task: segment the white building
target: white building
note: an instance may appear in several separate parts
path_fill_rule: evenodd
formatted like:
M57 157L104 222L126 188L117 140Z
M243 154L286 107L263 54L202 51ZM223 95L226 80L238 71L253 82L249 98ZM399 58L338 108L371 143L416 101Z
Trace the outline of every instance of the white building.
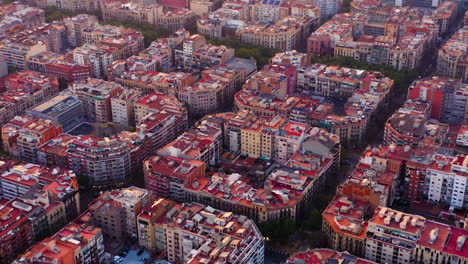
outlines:
M380 263L395 263L393 264L413 263L413 253L416 247L416 243L420 238L425 226L426 219L420 216L412 215L404 213L385 207L378 207L372 219L368 223L368 230L366 234L366 239L365 258Z
M314 0L313 3L315 5L321 8L321 13L322 11L321 17L324 18L330 17L333 16L338 13L341 7L340 4L343 1L337 0Z
M101 48L95 45L86 44L76 49L73 52L73 60L77 63L81 65L90 65L91 67L93 77L98 79L107 76L107 70L108 66L112 66L112 62L114 61L114 57L112 53L107 52Z
M135 120L134 105L136 101L140 98L140 94L135 90L130 90L126 89L123 93L116 97L111 97L111 104L112 118L113 122L117 125L120 130L125 130L131 127L135 127Z
M435 202L443 203L455 208L463 208L468 200L468 160L465 156L459 155L455 157L452 157L437 155L434 159L427 171L426 180L426 184L428 199Z

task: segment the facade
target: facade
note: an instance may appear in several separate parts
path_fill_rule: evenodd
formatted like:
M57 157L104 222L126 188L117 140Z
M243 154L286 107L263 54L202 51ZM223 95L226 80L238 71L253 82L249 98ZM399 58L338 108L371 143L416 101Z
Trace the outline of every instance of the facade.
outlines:
M467 162L465 156L460 155L455 157L437 156L432 160L428 167L425 179L428 190L427 196L429 201L450 205L450 207L457 208L464 208L468 201L467 192L468 192L466 172L467 168Z
M129 145L125 142L114 139L105 138L103 139L87 136L82 136L70 142L68 150L68 162L71 169L79 174L84 174L88 176L90 185L96 188L121 186L131 181L131 150Z
M458 30L438 51L437 70L438 73L444 76L448 76L462 79L463 83L464 82L468 81L467 53L466 50L468 35L468 28L465 27Z
M367 230L367 225L365 222L365 213L370 204L364 200L354 199L345 195L337 195L322 213L323 219L322 229L326 236L328 245L331 249L340 251L344 250L358 256L363 256L365 249L365 238Z
M182 29L187 29L191 28L196 25L196 14L188 9L183 8L181 9L177 9L172 12L172 11L165 12L158 16L157 24L162 27L168 30L172 33Z
M120 130L125 130L131 127L135 127L135 116L134 105L139 99L142 94L135 90L126 89L122 93L115 97L111 97L111 107L112 117L113 123L117 125Z
M312 28L316 25L318 18L313 19L306 17L288 16L275 21L275 23L269 26L265 25L264 23L256 22L247 23L243 26L241 26L236 30L235 35L240 41L262 46L264 47L278 49L282 51L288 51L305 47L305 42L312 31Z
M141 5L136 2L128 2L124 3L116 2L108 2L103 4L102 8L103 14L103 21L107 22L115 20L116 21L132 21L140 23L157 24L157 19L162 13L162 6L156 5Z

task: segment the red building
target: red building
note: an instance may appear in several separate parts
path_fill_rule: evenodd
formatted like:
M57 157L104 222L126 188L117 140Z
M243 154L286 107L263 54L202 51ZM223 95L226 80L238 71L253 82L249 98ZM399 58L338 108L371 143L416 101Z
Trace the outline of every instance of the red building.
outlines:
M148 158L144 163L145 187L152 192L158 197L170 198L178 201L184 198L183 185L191 185L196 178L205 177L205 170L206 166L205 162L198 160L192 160L169 156L167 157L156 156Z
M324 35L314 35L307 39L307 53L311 56L315 56L319 57L321 56L332 55L332 51L331 42L330 36Z
M287 89L287 94L289 95L293 95L297 86L297 68L296 66L288 65L283 65L269 64L262 69L262 71L267 71L279 73L283 74L288 78Z
M21 209L15 207L16 203L9 203L0 209L0 259L0 263L4 264L13 262L17 257L19 253L23 252L31 246L34 241L32 223L25 214L22 213Z
M161 0L160 4L167 8L179 9L182 8L189 8L189 5L187 0Z
M408 99L417 99L431 103L431 118L438 120L443 120L444 116L450 107L448 104L451 100L448 99L458 88L461 84L461 80L443 77L433 77L428 79L423 79L415 81L410 87L408 91Z
M413 151L411 159L407 161L406 168L406 174L405 176L407 181L409 181L408 194L408 199L412 201L416 201L423 197L423 189L425 182L426 170L430 163L430 156L433 154L423 151Z
M69 81L69 82L73 82L79 80L85 80L91 76L91 69L89 65L84 65L72 64L56 62L51 62L53 63L46 64L46 74L49 75L55 76L59 78L63 78Z

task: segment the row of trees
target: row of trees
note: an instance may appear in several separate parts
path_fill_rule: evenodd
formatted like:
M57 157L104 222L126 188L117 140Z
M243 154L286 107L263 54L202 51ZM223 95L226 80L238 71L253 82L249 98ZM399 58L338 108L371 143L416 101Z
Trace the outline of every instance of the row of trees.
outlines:
M208 39L209 43L216 45L224 45L231 48L235 49L235 56L241 58L249 59L253 57L257 62L258 69L263 67L263 66L268 64L271 59L276 55L274 54L281 52L280 50L271 48L265 48L265 47L243 42L235 38L231 37L232 38L218 39Z
M102 24L106 24L110 25L117 26L134 29L139 31L142 32L142 33L145 38L145 46L148 47L151 43L159 38L162 38L170 36L171 32L168 30L164 28L158 27L152 24L146 23L141 23L133 21L123 21L113 20L107 23L101 22Z
M299 223L295 222L292 218L288 217L282 217L279 221L263 222L259 223L259 228L263 235L264 236L269 238L267 239L277 242L282 242L287 240L292 235L297 231L306 230L310 231L314 231L321 230L322 226L322 213L328 205L333 197L333 195L327 194L319 194L313 202L313 209L304 218L304 220Z

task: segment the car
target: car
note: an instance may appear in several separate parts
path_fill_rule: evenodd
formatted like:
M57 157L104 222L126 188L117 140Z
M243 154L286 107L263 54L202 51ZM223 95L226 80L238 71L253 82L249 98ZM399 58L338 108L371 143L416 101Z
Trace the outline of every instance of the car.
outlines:
M142 249L141 249L137 252L137 256L139 256L143 254L144 250Z

